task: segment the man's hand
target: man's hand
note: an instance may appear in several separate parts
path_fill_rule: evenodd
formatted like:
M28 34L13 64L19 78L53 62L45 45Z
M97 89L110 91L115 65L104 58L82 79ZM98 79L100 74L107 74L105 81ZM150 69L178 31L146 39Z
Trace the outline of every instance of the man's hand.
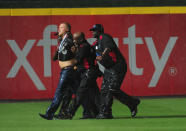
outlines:
M74 70L77 70L77 66L74 66Z
M76 51L76 47L74 46L73 47L72 45L71 50L73 53Z
M102 56L97 56L96 59L97 61L101 61L102 60Z

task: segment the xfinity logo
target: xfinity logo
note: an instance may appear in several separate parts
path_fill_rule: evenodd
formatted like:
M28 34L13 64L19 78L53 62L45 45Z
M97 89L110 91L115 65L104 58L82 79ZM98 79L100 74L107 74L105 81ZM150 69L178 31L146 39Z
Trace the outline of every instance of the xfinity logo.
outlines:
M155 44L152 37L145 37L143 42L142 37L136 37L136 29L134 24L133 26L129 27L128 30L128 37L124 37L123 40L123 44L129 45L128 46L129 52L129 67L132 74L137 75L143 75L143 72L144 68L139 68L137 67L136 58L136 44L146 44L149 52L151 56L155 70L149 83L148 87L156 87L157 84L160 78L168 59L175 45L178 38L179 37L170 37L167 43L162 55L160 56L159 57L155 46ZM28 75L35 85L38 90L46 90L45 86L44 85L36 73L27 59L27 56L34 45L36 41L37 40L27 40L23 49L22 50L20 49L16 40L7 40L7 42L10 47L17 57L17 59L15 62L7 75L7 78L15 78L21 66L24 68ZM57 26L55 25L49 25L44 29L43 34L43 39L39 40L39 42L35 44L37 45L35 46L43 46L44 69L44 77L51 77L51 46L56 46L57 44L57 39L51 39L51 32L57 32ZM91 38L87 40L91 43L95 40ZM118 46L118 38L114 38L115 41Z
M156 49L154 45L154 42L152 37L145 37L145 42L143 41L141 37L136 37L135 25L134 25L128 29L128 38L124 38L123 40L124 44L128 44L129 48L129 65L131 72L135 75L142 75L143 73L143 68L137 68L136 63L136 44L144 44L146 41L147 46L151 56L155 69L155 71L149 84L149 87L155 87L158 81L159 80L163 70L171 53L171 52L175 45L178 38L179 37L170 37L165 48L163 53L161 57L159 57Z
M26 71L33 82L38 90L46 90L46 88L45 87L36 73L26 58L26 57L29 53L36 40L28 40L24 47L21 51L17 44L15 40L7 40L8 44L17 57L17 59L7 76L7 78L12 78L16 77L16 75L22 65ZM47 77L51 77L51 46L56 46L57 44L57 39L51 39L51 32L57 32L57 26L55 25L48 25L44 30L43 34L43 38L41 41L40 39L36 46L43 46L44 67L44 76Z

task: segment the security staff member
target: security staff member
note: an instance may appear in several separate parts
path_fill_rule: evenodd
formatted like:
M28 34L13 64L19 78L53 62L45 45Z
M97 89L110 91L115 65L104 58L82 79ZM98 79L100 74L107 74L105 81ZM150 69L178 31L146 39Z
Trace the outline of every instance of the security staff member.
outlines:
M74 89L76 85L76 81L74 81L74 71L73 66L68 66L68 67L61 69L61 71L59 81L53 100L51 104L48 108L46 112L46 114L38 114L43 118L48 120L52 120L54 116L54 114L59 106L66 90L67 90L67 88L71 87L72 91L74 86ZM58 34L61 38L60 40L60 44L57 51L54 57L54 60L58 60L59 62L59 66L63 65L63 61L66 61L71 59L74 58L74 55L72 51L71 50L72 46L74 46L71 31L71 25L68 23L65 22L60 24L58 30Z
M96 108L98 104L96 106L95 103L98 103L99 95L99 89L97 85L96 79L94 79L90 86L90 83L88 89L84 95L85 98L87 98L82 100L83 114L81 115L83 115L81 119L86 119L95 118L98 113L98 109ZM63 97L61 107L58 114L54 116L55 118L60 119L68 119L67 109L71 100L72 100L72 94L71 90L66 90L66 92ZM85 37L83 32L75 32L73 36L74 44L73 48L70 49L74 52L75 56L76 54L79 55L79 48L82 48L81 43L85 41ZM73 78L80 82L81 80L81 77L80 77L82 73L85 70L84 65L80 64L81 65L74 66L76 75L77 76ZM65 66L65 63L67 63L70 61L65 61L64 63L63 61L63 66ZM95 53L92 52L93 56ZM94 58L95 60L95 55ZM63 68L65 67L60 67Z
M120 90L120 87L127 71L127 65L125 60L120 51L116 45L113 39L110 35L104 33L104 29L102 25L100 24L96 24L89 30L92 31L94 39L95 38L97 38L97 42L94 45L97 51L97 55L98 55L96 58L99 63L100 64L105 67L105 68L103 76L103 80L101 88L101 102L99 114L96 118L101 119L113 118L112 114L112 110L111 107L113 103L113 96L117 99L122 103L126 105L127 105L131 112L131 117L135 117L137 112L137 107L140 102L140 100L132 97Z
M96 80L98 76L98 69L94 62L95 62L95 53L93 49L91 47L89 43L85 40L85 36L83 32L75 32L73 36L75 44L76 43L78 43L79 47L76 55L74 59L69 61L64 67L76 64L77 68L81 74L81 80L80 85L77 90L75 99L73 99L69 109L69 118L72 118L80 105L83 104L84 100L84 99L88 99L90 107L95 116L96 115L98 114L99 106L99 90L96 85L95 87Z
M96 58L94 49L92 48L90 48L90 44L86 41L85 36L86 35L82 32L77 32L73 34L73 37L74 43L77 48L76 55L78 56L74 58L77 59L77 57L85 57L84 55L89 55L91 56L86 56L84 59L85 61L78 64L77 62L76 64L77 68L77 72L79 72L79 74L83 76L79 79L81 83L85 77L84 77L83 73L85 72L85 68L86 70L90 70L89 73L90 75L94 75L89 78L93 78L90 83L88 83L86 88L87 88L86 92L84 92L83 97L81 102L80 102L83 108L83 117L80 119L84 119L95 118L98 113L99 109L99 102L100 94L99 89L97 83L97 78L100 73L98 67L94 65L95 58ZM82 48L84 48L83 45L87 45L89 50L86 52L90 52L88 54L84 52ZM89 67L88 67L84 64L86 63L89 62ZM76 94L77 96L79 95L77 94ZM83 58L78 58L81 59ZM87 62L86 59L87 58Z

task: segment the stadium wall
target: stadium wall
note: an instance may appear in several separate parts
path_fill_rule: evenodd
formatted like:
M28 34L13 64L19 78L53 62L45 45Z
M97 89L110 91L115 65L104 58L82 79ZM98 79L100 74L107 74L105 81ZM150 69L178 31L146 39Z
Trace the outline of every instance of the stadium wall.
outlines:
M85 32L87 40L91 43L95 40L91 38L91 32L87 31L96 23L100 23L104 25L105 31L113 36L115 41L125 57L128 64L128 71L121 88L131 95L138 96L163 96L186 95L186 81L185 83L186 74L184 70L186 66L186 47L185 43L186 39L185 35L186 33L186 7L182 6L176 7L168 6L164 7L114 7L80 8L0 8L0 55L1 59L0 70L0 100L13 99L47 99L52 97L57 86L60 69L57 62L53 62L51 59L58 43L56 38L53 34L57 31L57 26L64 21L68 21L72 26L72 33L79 31ZM98 79L99 86L102 79Z

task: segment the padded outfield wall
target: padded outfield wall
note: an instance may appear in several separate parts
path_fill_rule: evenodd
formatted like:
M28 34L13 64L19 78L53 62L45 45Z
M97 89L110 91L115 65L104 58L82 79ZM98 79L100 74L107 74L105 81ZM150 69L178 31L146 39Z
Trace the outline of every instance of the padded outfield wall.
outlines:
M52 97L57 86L60 70L57 62L53 62L51 59L54 53L58 43L56 37L53 35L57 30L59 23L66 21L72 24L72 33L79 31L85 32L87 40L91 43L94 41L89 30L93 24L97 23L104 24L105 32L111 34L122 53L126 58L128 66L128 71L121 88L131 95L138 96L163 96L186 95L186 75L185 71L186 65L186 36L186 7L181 6L177 7L132 7L78 8L8 8L0 9L0 55L1 59L0 68L0 100L11 99L47 99ZM98 79L99 86L102 79Z

